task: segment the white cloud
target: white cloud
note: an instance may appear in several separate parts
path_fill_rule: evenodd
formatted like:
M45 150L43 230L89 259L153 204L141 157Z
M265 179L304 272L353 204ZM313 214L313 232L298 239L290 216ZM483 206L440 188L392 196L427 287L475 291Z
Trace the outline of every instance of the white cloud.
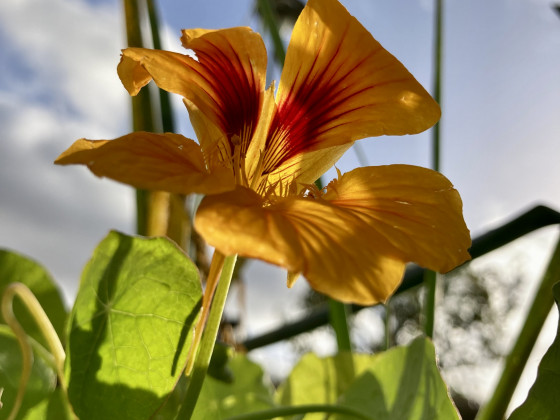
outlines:
M54 0L47 2L38 0L0 2L0 60L5 67L0 85L0 121L2 128L2 140L0 144L0 246L26 254L44 264L63 285L70 299L76 290L81 270L97 243L111 228L132 231L133 190L109 181L100 181L83 168L53 166L53 160L78 137L111 138L126 132L129 126L129 99L117 76L116 69L124 39L121 14L116 4L93 5L83 1Z

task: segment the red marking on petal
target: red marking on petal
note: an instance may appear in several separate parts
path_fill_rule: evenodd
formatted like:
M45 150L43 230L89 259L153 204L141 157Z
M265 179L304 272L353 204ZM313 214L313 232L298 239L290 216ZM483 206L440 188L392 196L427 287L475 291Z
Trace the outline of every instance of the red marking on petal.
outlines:
M267 142L267 154L265 161L264 173L270 173L290 158L298 154L315 148L321 141L321 136L333 129L351 123L351 121L341 121L342 117L360 108L349 104L349 100L376 86L357 87L351 76L369 57L357 62L352 68L341 71L345 63L340 56L341 41L326 65L322 64L323 68L313 74L318 60L316 56L310 70L304 77L298 89L292 91L279 105L270 127Z
M227 136L230 142L230 153L234 152L231 142L232 136L240 136L242 147L242 153L246 152L258 121L261 105L263 88L251 69L247 71L233 46L226 39L223 44L227 45L227 50L206 40L208 48L196 50L200 70L199 73L211 87L214 92L208 92L218 109L217 115L220 127Z

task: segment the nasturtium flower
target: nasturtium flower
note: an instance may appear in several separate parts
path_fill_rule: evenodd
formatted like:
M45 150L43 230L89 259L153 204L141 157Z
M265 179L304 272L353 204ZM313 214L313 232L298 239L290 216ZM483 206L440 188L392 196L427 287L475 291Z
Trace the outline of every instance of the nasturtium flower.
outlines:
M440 107L397 59L387 52L337 0L309 0L295 25L276 94L274 84L266 88L267 53L260 35L245 27L218 30L184 29L181 40L188 54L138 48L124 49L117 71L124 86L132 96L152 80L161 88L182 95L199 143L179 135L137 132L109 141L78 140L55 161L60 164L85 164L95 173L139 188L206 194L196 213L195 228L218 252L261 259L287 269L289 286L301 273L314 289L342 301L370 304L386 300L400 283L407 261L445 273L469 259L470 235L463 219L461 197L446 178L436 171L409 165L362 167L338 176L321 191L312 184L357 140L371 136L415 134L430 128L440 118Z

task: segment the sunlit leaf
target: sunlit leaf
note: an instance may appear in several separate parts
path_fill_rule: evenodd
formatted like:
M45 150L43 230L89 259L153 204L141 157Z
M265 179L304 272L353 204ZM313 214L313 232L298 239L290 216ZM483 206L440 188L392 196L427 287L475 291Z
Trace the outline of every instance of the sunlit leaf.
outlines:
M80 288L71 316L66 372L69 385L69 398L80 420L113 418L124 419L147 419L164 401L179 376L188 352L191 328L198 312L201 296L201 289L197 268L175 245L165 238L140 238L112 232L98 247L84 271Z
M8 327L4 325L0 325L0 388L4 388L1 399L3 406L0 412L0 419L6 419L10 413L15 401L22 371L22 362L21 351L16 338ZM31 411L39 405L43 401L45 405L55 390L56 382L56 374L51 363L47 359L49 355L43 348L32 339L30 339L34 355L34 362L32 368L31 375L28 382L24 399L18 415L17 419L29 419L34 417L29 415Z
M262 368L249 360L243 355L237 353L230 361L228 365L233 375L233 380L230 384L211 377L206 378L192 418L198 420L215 419L224 419L236 415L267 409L273 407L273 400L271 386L264 381Z
M45 399L28 411L26 413L24 420L76 420L76 419L72 412L67 399L61 388L56 388L52 394L50 394L48 399Z
M353 355L353 364L348 353L322 359L312 355L306 355L294 369L284 385L279 391L279 400L282 405L326 404L337 404L354 408L369 418L377 420L403 419L412 420L440 420L460 419L449 397L446 386L439 373L435 360L434 345L428 340L421 337L406 347L397 347L377 355ZM323 419L324 414L307 415L306 419ZM343 416L335 416L332 418L346 418Z
M558 391L560 388L560 322L559 324L557 334L554 341L542 359L539 365L536 380L529 393L525 402L512 413L509 420L554 420L558 418L560 411L560 398L558 398ZM560 282L553 287L553 292L559 311L560 309Z
M16 253L5 250L0 250L0 295L2 294L6 286L13 282L19 282L25 284L33 293L41 305L60 338L64 337L64 328L66 317L66 313L60 293L48 272L40 265L34 261ZM35 322L24 307L18 297L14 301L14 314L28 335L32 337L45 347L46 343ZM5 324L4 320L0 313L0 324Z

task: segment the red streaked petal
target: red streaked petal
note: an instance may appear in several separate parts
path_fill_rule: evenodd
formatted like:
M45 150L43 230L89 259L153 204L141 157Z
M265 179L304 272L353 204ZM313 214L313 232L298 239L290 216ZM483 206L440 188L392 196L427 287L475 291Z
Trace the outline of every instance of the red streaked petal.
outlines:
M197 58L172 52L135 48L129 48L123 51L123 57L118 69L122 82L130 93L134 94L152 78L160 88L181 95L194 105L223 132L226 137L239 136L246 151L258 121L266 75L266 50L260 35L245 27L220 30L206 30L196 29L183 31L182 41L184 46L194 51Z
M278 111L270 128L265 172L271 172L292 156L302 152L339 145L370 136L411 134L423 131L435 124L440 116L439 106L398 60L385 50L359 22L341 5L335 0L310 0L299 18L293 31L277 95Z
M87 166L95 175L112 179L142 189L158 190L181 194L199 193L204 194L220 193L234 188L234 180L230 169L222 168L213 170L210 174L206 168L201 149L197 143L180 135L171 133L161 134L142 132L135 132L113 140L78 140L55 160L55 164L82 164Z

